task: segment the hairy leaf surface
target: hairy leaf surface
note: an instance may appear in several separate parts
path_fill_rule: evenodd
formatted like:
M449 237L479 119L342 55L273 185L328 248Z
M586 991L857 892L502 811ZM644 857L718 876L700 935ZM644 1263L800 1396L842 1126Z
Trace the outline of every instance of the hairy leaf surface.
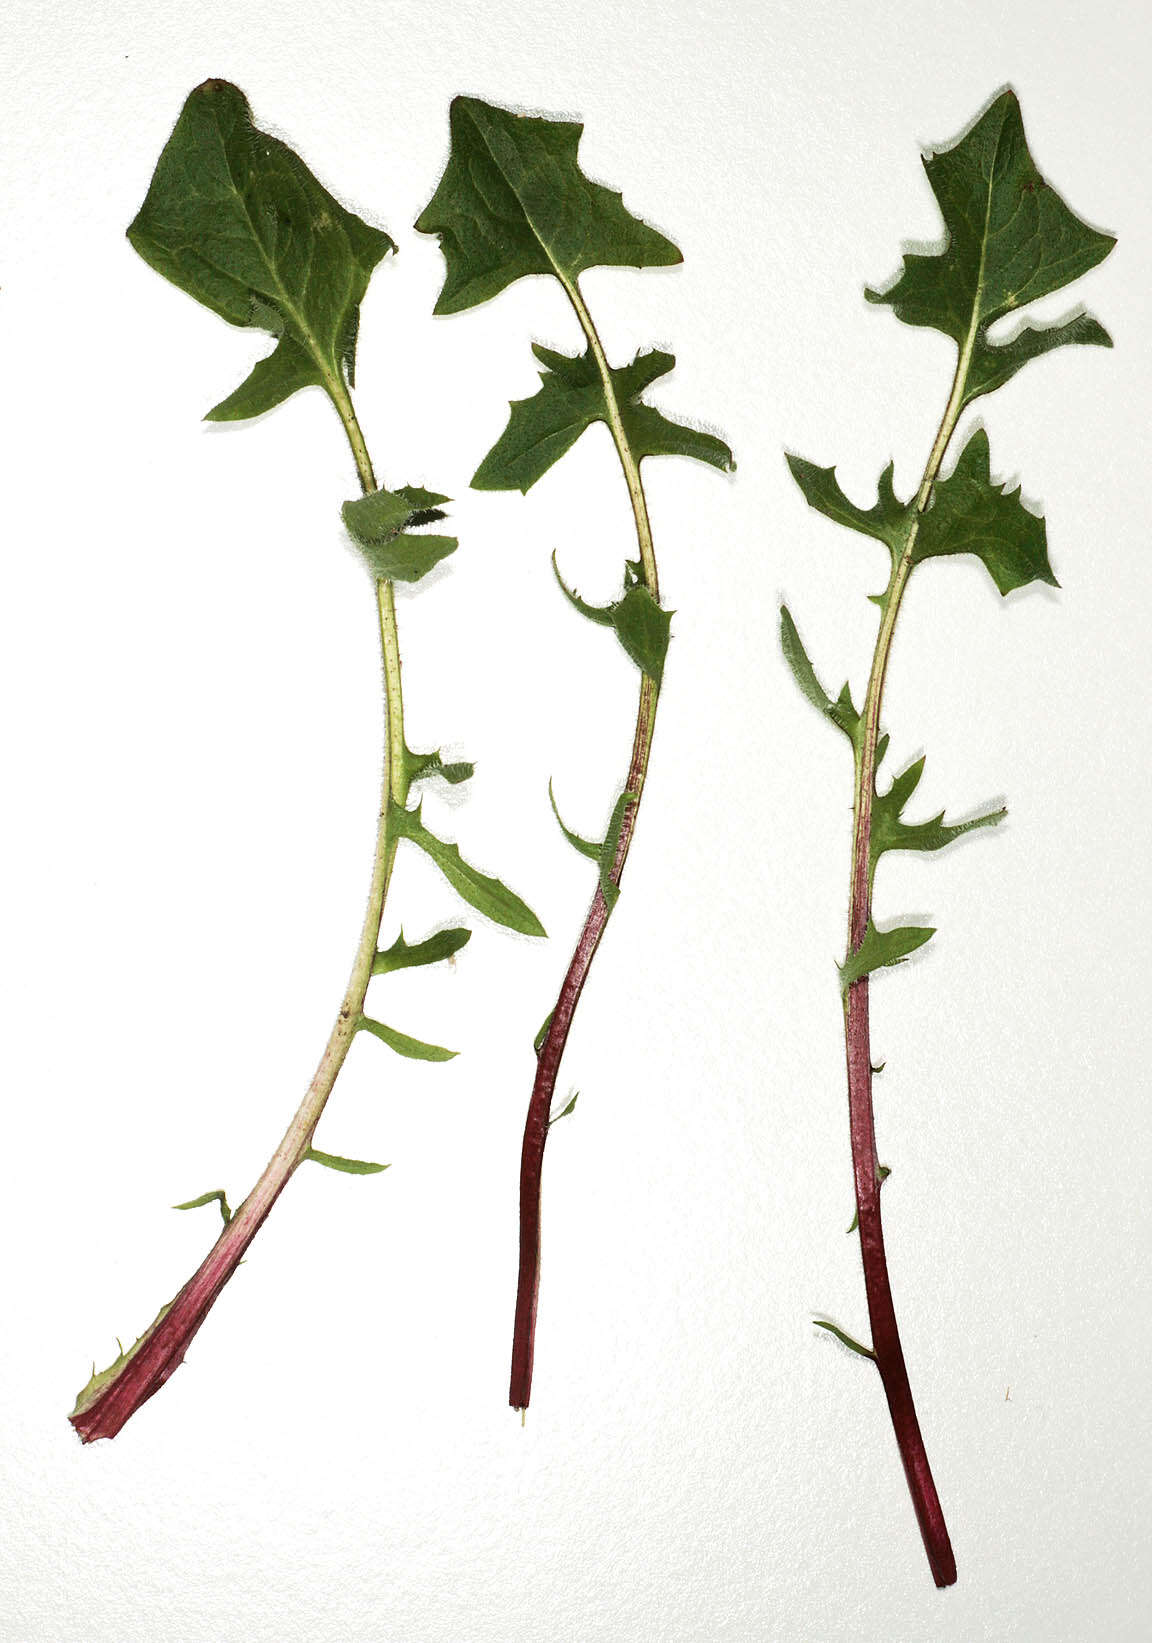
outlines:
M193 90L161 155L144 202L127 234L133 246L152 267L233 325L264 329L279 339L274 353L258 364L243 385L208 414L210 420L233 420L262 414L304 386L352 381L359 309L374 267L395 247L389 236L340 206L289 147L254 127L244 93L224 80L210 80Z
M621 195L585 177L576 159L583 124L518 114L471 97L455 97L450 108L451 151L448 165L433 198L415 224L418 231L439 235L448 272L434 312L455 313L489 299L524 275L553 274L570 283L591 266L666 266L682 262L681 252L667 238L625 210Z
M614 867L625 815L629 805L636 802L637 795L629 790L620 794L615 804L599 855L599 887L608 912L612 911L620 895L620 886L611 876Z
M781 606L781 647L788 665L799 688L808 701L814 706L855 744L859 733L860 717L852 702L849 686L846 681L838 698L833 700L823 688L805 651L794 622L786 606Z
M842 990L846 991L854 982L880 968L898 964L926 943L935 933L935 927L901 926L881 931L869 920L863 940L857 950L839 967Z
M388 974L407 968L429 965L450 959L466 945L472 933L468 928L453 927L438 932L418 943L407 943L402 931L392 946L377 952L373 964L372 975Z
M926 822L910 824L902 820L902 811L921 780L925 760L923 755L894 777L888 790L883 794L877 793L873 801L870 849L873 868L881 855L888 851L938 851L974 829L998 824L1008 814L1004 807L958 823L945 824L943 810Z
M612 422L601 375L590 349L575 358L537 344L532 349L546 369L541 374L541 389L531 398L511 402L508 426L481 464L471 482L477 490L527 490L570 449L584 431L597 421ZM735 466L728 446L714 435L671 421L655 408L642 404L638 398L651 384L674 369L674 355L654 350L638 353L631 365L609 371L628 443L636 460L662 454L690 456L728 472Z
M393 813L398 833L413 842L432 859L455 890L476 909L498 923L528 935L543 936L547 933L530 908L498 879L487 876L462 858L457 846L439 839L424 826L421 817L421 805L412 810L394 806Z
M419 487L403 487L394 492L378 489L344 503L341 512L346 526L375 577L384 580L417 581L457 547L457 540L447 536L411 533L415 527L444 517L439 505L450 499Z
M881 475L878 484L878 501L869 509L862 509L850 501L836 480L834 467L821 468L802 458L786 452L789 469L810 506L835 522L881 541L894 553L900 552L914 505L900 502L893 490L894 463L889 463Z
M411 1059L440 1062L455 1058L458 1053L420 1040L403 1033L373 1018L360 1016L356 1029L365 1031L382 1041L397 1053Z
M579 854L594 861L599 861L603 843L586 839L569 829L559 812L554 795L553 785L550 779L549 784L549 799L557 823L568 842Z
M305 1154L305 1160L314 1162L326 1168L343 1173L358 1175L368 1175L384 1172L390 1165L353 1159L325 1152L310 1147Z
M652 597L646 586L630 580L621 599L603 607L594 606L581 599L562 579L553 554L553 568L558 583L570 603L587 619L599 625L612 627L625 651L633 661L660 685L670 637L671 611L664 610Z
M983 562L1002 596L1033 581L1059 586L1048 562L1045 521L1023 507L1018 488L1008 491L991 480L989 442L984 428L975 429L950 476L935 485L933 504L923 516L912 554L915 563L937 556L973 554Z
M418 753L406 748L405 753L406 772L409 783L437 776L452 785L457 785L471 778L475 771L475 763L464 761L445 763L439 751Z
M1112 339L1102 324L1093 317L1082 313L1065 322L1044 327L1027 324L1011 340L995 345L982 339L975 349L967 377L964 405L997 389L1009 380L1029 361L1064 345L1097 345L1112 348Z
M871 301L890 305L904 323L937 328L974 351L965 400L970 400L1009 379L1026 361L1065 343L1108 343L1103 327L1086 316L1046 332L1032 332L1000 345L988 342L987 330L996 320L1072 282L1102 261L1116 243L1113 236L1094 230L1076 216L1040 174L1027 147L1018 100L1010 88L1001 93L957 144L925 157L924 165L947 230L948 245L939 254L906 253L900 276L888 291L865 293Z

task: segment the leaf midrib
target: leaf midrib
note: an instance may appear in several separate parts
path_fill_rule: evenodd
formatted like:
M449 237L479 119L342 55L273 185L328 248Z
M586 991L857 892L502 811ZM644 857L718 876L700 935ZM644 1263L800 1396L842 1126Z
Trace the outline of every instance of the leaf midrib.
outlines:
M219 144L225 171L233 193L276 292L281 308L291 317L326 381L331 382L335 368L335 360L328 358L317 337L286 290L275 266L270 259L244 195L233 173L228 152L218 122L213 132ZM314 254L314 239L309 239L304 285L311 276ZM349 245L349 255L355 256Z
M507 173L489 141L485 131L466 102L465 110L474 130L490 158L516 199L525 220L552 267L555 276L564 284L569 276L555 255L550 244L545 238L516 185Z

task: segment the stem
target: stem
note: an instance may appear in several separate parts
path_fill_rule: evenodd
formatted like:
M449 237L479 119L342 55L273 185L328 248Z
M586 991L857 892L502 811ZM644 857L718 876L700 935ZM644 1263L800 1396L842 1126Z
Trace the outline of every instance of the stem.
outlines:
M901 1458L934 1580L940 1588L956 1581L955 1560L920 1429L902 1349L887 1266L880 1209L880 1178L875 1140L870 1039L869 977L865 974L846 989L844 1008L850 1128L860 1244L875 1360L884 1387ZM902 549L893 561L866 694L856 764L848 952L854 954L863 939L871 914L872 875L871 842L877 747L883 691L896 620L913 565L913 553L921 518L929 503L939 470L963 407L965 386L977 331L976 313L959 355L950 396L917 494L916 507Z
M377 599L385 678L388 740L367 908L349 980L332 1032L308 1090L269 1163L196 1272L135 1345L107 1371L92 1378L69 1418L84 1443L116 1436L128 1419L163 1386L183 1360L187 1349L284 1188L306 1156L320 1118L358 1028L378 944L383 911L397 846L390 820L393 804L403 807L408 790L398 638L392 584L377 582ZM377 488L371 462L345 383L333 376L325 384L347 434L363 491Z
M540 1272L542 1170L556 1083L576 1008L610 914L598 884L540 1048L523 1138L520 1181L520 1252L509 1393L510 1406L526 1411L531 1394ZM659 587L650 520L638 463L627 437L607 360L598 333L575 280L558 275L575 311L598 368L607 407L609 424L631 500L644 586L658 603ZM647 774L660 690L652 676L642 674L630 764L622 791L636 795L625 809L610 876L614 884L620 883L633 836Z

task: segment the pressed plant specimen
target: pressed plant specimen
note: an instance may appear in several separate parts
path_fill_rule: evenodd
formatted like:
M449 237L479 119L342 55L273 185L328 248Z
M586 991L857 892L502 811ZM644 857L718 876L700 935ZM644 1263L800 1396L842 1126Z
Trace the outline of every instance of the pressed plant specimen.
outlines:
M1005 89L954 146L925 157L926 172L944 221L948 241L940 254L906 254L898 280L885 292L867 291L869 301L889 305L904 323L938 329L955 341L958 358L947 403L916 494L905 502L896 496L891 463L880 477L877 502L866 510L848 499L829 469L789 456L791 472L809 504L832 520L883 543L891 559L887 586L875 599L880 617L871 670L859 712L846 683L835 700L824 692L786 608L781 611L782 645L795 678L807 699L847 737L853 749L855 776L847 954L840 971L845 1029L850 1127L859 1236L872 1338L867 1348L833 1325L817 1320L878 1369L932 1572L938 1587L956 1581L954 1556L918 1422L898 1331L885 1254L879 1199L887 1170L878 1163L874 1132L868 979L875 970L901 962L930 939L933 928L911 925L879 928L873 921L873 886L878 861L887 851L938 851L965 832L999 822L1003 808L951 825L941 813L926 822L907 822L902 815L922 776L922 756L893 776L881 792L876 777L889 740L881 731L883 691L895 627L909 578L917 565L936 557L971 553L983 562L1002 597L1034 581L1057 585L1049 563L1045 523L991 477L989 440L981 427L972 428L949 474L941 479L941 468L966 407L1009 381L1027 362L1065 344L1112 344L1103 326L1085 313L1049 327L1026 323L1000 341L988 329L1036 299L1062 288L1099 263L1116 242L1078 219L1040 174L1027 148L1017 97Z
M512 891L464 861L456 846L433 835L409 801L412 787L432 777L459 784L472 774L471 764L445 764L438 752L414 752L406 745L394 582L415 583L457 547L454 539L419 529L442 519L446 497L413 485L390 491L379 487L351 397L360 307L374 268L395 247L389 236L341 206L288 147L254 127L245 97L234 85L214 79L192 91L158 163L146 199L127 234L141 256L168 279L233 325L268 330L278 341L240 387L208 413L208 421L234 421L261 415L304 387L318 386L328 395L347 437L362 493L342 506L345 525L365 560L378 612L386 702L386 751L366 914L347 987L312 1083L263 1173L233 1215L222 1190L206 1193L177 1208L219 1203L224 1229L203 1263L135 1345L84 1388L69 1419L84 1441L112 1436L169 1378L288 1181L306 1160L354 1174L375 1173L386 1167L321 1151L311 1144L324 1107L356 1034L368 1032L401 1056L442 1062L456 1053L417 1039L365 1013L371 978L451 958L470 938L470 930L454 926L409 943L401 931L389 947L379 946L385 901L399 845L406 840L427 854L463 899L496 922L530 935L545 934L533 913Z
M440 237L447 273L435 312L447 315L477 305L528 274L557 279L578 319L587 347L575 357L536 345L532 349L544 369L536 396L512 403L508 426L472 479L476 489L528 491L594 422L607 423L623 471L634 519L638 557L624 564L620 599L600 608L585 602L567 586L553 560L558 585L581 615L611 630L641 675L631 758L602 841L585 840L557 819L571 845L597 864L598 883L557 1000L536 1041L537 1067L525 1125L520 1178L520 1253L509 1404L523 1412L530 1402L539 1281L542 1164L550 1124L572 1108L552 1114L557 1076L579 998L619 892L645 785L672 616L661 604L652 528L639 466L644 458L662 454L690 456L726 471L734 466L727 444L712 434L670 420L639 397L674 366L674 356L656 350L639 352L629 366L611 367L580 287L580 275L594 266L666 267L683 261L675 244L625 209L621 195L585 177L577 163L582 124L520 115L473 98L459 96L450 107L451 153L443 179L415 226Z

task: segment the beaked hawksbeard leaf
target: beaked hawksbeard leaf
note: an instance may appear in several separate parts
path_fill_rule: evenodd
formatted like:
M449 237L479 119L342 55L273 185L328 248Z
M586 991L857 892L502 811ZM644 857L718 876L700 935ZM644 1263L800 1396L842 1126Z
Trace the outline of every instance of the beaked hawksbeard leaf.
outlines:
M416 582L458 547L457 539L441 535L412 534L414 527L444 518L440 505L450 499L419 487L402 487L394 492L378 489L344 503L341 510L344 523L376 579Z
M413 809L393 805L391 814L398 834L414 843L432 859L455 890L471 905L495 922L528 935L544 937L546 932L534 913L517 895L497 879L487 876L462 858L456 845L443 841L429 831L422 822L422 805Z
M617 798L599 855L599 888L608 912L612 911L620 895L620 885L611 877L614 868L625 816L629 806L637 801L637 795L630 791L624 791Z
M903 503L896 497L893 487L894 463L889 463L878 480L878 501L868 510L851 502L836 480L834 467L823 468L790 453L785 454L792 475L810 506L833 521L883 542L894 555L899 553L904 544L913 507L911 502Z
M389 974L402 969L433 964L450 959L466 945L471 937L471 931L462 927L452 927L440 931L418 943L407 943L402 930L390 948L378 950L373 963L372 975Z
M983 562L1002 596L1034 581L1058 587L1048 560L1045 521L1023 506L1018 488L1008 491L991 480L989 442L984 428L976 428L964 448L951 475L935 485L931 507L922 516L912 555L914 564L933 557L972 553Z
M361 1016L357 1023L357 1030L367 1032L381 1041L400 1055L412 1059L441 1062L455 1058L458 1052L428 1043L401 1032L373 1018Z
M622 598L604 607L597 607L581 599L562 579L553 554L553 566L556 579L567 599L580 614L596 624L613 628L627 655L659 685L661 681L670 637L671 611L664 610L653 598L647 587L630 579Z
M786 606L781 606L781 648L798 687L807 700L835 725L855 746L860 734L860 715L852 702L849 685L846 681L837 699L833 700L823 688L806 653L792 617Z
M464 761L445 763L439 750L418 753L405 748L405 766L409 784L433 777L439 777L452 785L457 785L471 778L475 771L475 763Z
M899 964L921 947L935 934L935 927L900 926L880 931L869 918L863 939L858 947L839 968L842 991L846 992L856 981L878 969Z
M619 885L611 878L627 806L636 802L637 796L634 792L626 791L620 794L616 802L603 841L587 840L567 827L557 807L551 782L549 782L549 796L555 818L566 839L578 853L596 862L599 870L599 886L608 911L611 912L620 895Z
M290 148L255 127L244 93L224 80L209 80L191 92L158 162L145 201L127 233L132 245L153 268L232 324L266 330L279 339L274 353L258 363L243 385L207 414L211 420L234 420L260 415L306 385L330 386L352 376L360 306L375 265L396 247L390 237L339 205Z
M544 367L539 391L531 398L511 402L509 423L472 478L472 487L481 490L527 490L560 458L595 421L611 422L602 379L591 349L575 358L537 344L532 350ZM639 395L674 368L675 359L670 353L655 350L638 353L630 366L609 370L624 429L634 459L663 454L689 456L730 472L734 466L730 449L719 437L667 419L660 411L639 401Z
M588 179L579 168L577 155L583 124L521 115L470 97L455 97L450 109L450 160L435 194L415 225L419 231L439 235L446 264L446 279L434 312L451 314L486 301L523 276L552 273L568 284L593 266L669 266L683 261L680 251L667 238L626 211L620 194Z
M930 852L942 849L965 834L979 828L998 824L1007 814L1006 808L1002 807L959 823L945 824L943 811L923 823L908 823L902 820L902 812L919 783L926 760L921 756L896 775L885 793L876 793L873 801L870 846L873 868L881 855L889 851L911 851Z
M1096 231L1079 219L1041 175L1028 151L1018 100L1010 89L1002 92L956 145L925 157L925 167L949 236L945 250L936 254L907 253L899 279L885 292L867 291L868 300L890 305L902 321L941 330L971 352L964 403L1003 384L1031 359L1069 342L1111 345L1105 329L1087 315L1047 329L1027 327L1008 342L990 343L986 332L996 321L1069 284L1098 264L1116 243L1113 236Z
M390 1165L349 1158L324 1152L310 1147L304 1155L306 1161L312 1161L326 1168L343 1173L357 1175L368 1175L384 1172Z

